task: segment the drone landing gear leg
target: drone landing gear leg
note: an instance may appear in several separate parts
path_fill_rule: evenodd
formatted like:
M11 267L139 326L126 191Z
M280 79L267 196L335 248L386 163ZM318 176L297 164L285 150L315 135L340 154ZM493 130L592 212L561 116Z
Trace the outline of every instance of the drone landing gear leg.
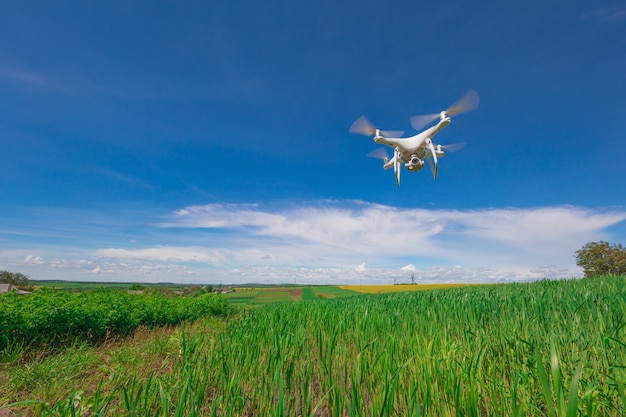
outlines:
M400 187L400 178L401 168L400 153L398 148L394 148L394 172L397 186Z

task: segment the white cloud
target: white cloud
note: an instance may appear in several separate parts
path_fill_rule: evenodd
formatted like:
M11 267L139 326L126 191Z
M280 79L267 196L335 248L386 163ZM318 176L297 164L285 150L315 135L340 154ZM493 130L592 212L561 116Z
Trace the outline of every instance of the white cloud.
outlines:
M356 267L355 270L357 272L363 272L367 271L366 264L364 263L362 263Z
M27 255L24 260L25 263L31 263L37 265L41 265L45 262L43 258L39 256Z
M413 272L417 271L417 269L414 264L409 264L401 268L402 271L407 272Z
M356 201L321 203L281 210L265 211L254 205L220 205L192 206L176 212L162 227L195 228L209 228L233 234L220 236L219 251L224 259L242 260L248 256L245 252L261 247L278 263L310 266L321 263L336 265L354 264L354 257L369 256L368 264L389 265L401 259L434 259L440 262L478 266L485 265L510 265L517 261L534 259L533 265L566 261L571 265L574 251L589 241L607 238L606 229L626 219L624 210L595 210L565 206L524 209L510 208L463 211L447 210L405 209ZM239 249L230 248L230 241Z
M329 202L291 208L287 210L272 212L262 211L255 205L226 205L218 204L202 206L194 206L175 212L170 221L161 225L162 227L207 228L237 231L238 235L244 234L251 239L274 239L280 242L289 242L295 244L322 246L334 251L369 254L383 253L390 254L403 248L406 242L410 240L419 249L419 243L441 232L444 225L427 210L403 210L392 207L353 201L344 202Z

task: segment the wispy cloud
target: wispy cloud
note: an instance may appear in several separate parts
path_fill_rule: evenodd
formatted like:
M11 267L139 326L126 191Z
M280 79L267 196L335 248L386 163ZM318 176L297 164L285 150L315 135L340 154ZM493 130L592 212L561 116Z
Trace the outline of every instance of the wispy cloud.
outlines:
M224 256L220 251L208 248L196 247L174 247L159 246L155 247L129 250L117 248L100 249L96 252L98 256L106 258L127 259L141 259L153 261L180 262L194 262L206 264L222 264L224 260Z
M15 82L15 81L32 85L44 85L47 81L46 77L38 73L31 71L15 67L0 63L0 79L4 79Z
M154 188L153 184L149 181L139 177L127 174L127 173L105 168L98 167L93 169L94 173L107 176L125 184L139 188L144 189L152 189Z
M584 19L590 19L595 20L600 22L617 21L626 21L626 8L610 7L612 8L598 8L586 13L581 17Z

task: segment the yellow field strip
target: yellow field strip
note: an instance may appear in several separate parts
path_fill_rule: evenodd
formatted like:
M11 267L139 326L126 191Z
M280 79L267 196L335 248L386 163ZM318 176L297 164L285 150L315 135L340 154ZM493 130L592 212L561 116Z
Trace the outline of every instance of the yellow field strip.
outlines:
M477 285L475 284L428 284L410 285L407 284L403 285L346 285L338 286L342 289L363 293L373 294L395 292L417 291L441 289L448 288L470 286Z

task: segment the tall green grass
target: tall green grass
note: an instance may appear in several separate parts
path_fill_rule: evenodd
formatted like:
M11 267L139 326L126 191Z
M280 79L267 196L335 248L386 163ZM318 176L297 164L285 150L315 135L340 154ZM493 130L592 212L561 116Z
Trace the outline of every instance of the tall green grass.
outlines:
M609 277L600 279L553 281L366 296L270 306L245 312L218 335L210 338L200 331L181 334L179 355L171 373L133 378L110 393L98 389L87 395L69 391L63 402L36 404L39 415L67 416L88 410L91 415L132 416L457 416L620 416L626 411L626 278Z
M351 415L467 415L528 415L571 416L580 411L589 415L618 415L624 407L626 292L623 277L598 280L543 282L330 300L324 303L304 303L253 312L233 323L221 342L224 355L223 375L237 375L242 381L241 395L249 406L261 411L275 407L281 381L286 415L309 415L320 400L330 416ZM231 409L230 396L216 396L222 410Z

